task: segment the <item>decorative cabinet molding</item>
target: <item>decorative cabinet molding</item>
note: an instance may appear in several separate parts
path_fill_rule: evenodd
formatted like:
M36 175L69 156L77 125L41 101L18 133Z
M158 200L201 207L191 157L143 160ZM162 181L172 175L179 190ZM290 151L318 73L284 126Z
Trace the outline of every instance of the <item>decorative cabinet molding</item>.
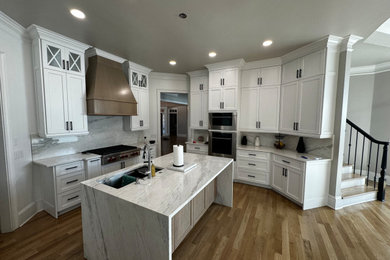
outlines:
M209 92L208 91L209 87L208 86L208 75L207 71L198 71L194 72L187 73L190 75L190 128L195 129L208 129Z
M31 25L28 30L33 41L32 46L35 87L37 105L38 127L38 132L41 137L52 137L66 135L73 135L88 134L88 127L86 105L86 96L84 52L89 46L34 25Z
M124 116L123 119L124 125L124 129L128 131L144 130L149 129L149 78L150 69L132 62L127 61L123 63L123 67L133 94L137 102L137 116Z

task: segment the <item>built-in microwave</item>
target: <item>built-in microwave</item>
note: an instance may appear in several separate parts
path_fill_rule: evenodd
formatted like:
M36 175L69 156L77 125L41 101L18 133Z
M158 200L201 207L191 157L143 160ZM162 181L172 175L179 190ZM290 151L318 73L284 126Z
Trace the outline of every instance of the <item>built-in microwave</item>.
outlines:
M226 157L236 159L236 137L237 133L235 132L217 131L209 131L209 155L222 157Z
M237 129L237 114L234 112L230 112L228 113L209 113L209 129L212 130L223 130L236 131Z

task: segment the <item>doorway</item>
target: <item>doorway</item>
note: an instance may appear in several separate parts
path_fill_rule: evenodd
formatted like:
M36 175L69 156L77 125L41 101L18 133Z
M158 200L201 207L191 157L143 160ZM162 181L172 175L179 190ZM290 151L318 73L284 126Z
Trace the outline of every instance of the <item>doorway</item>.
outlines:
M160 124L161 132L160 130L161 140L161 155L169 154L173 152L173 145L181 145L185 146L188 136L188 94L184 93L160 93Z

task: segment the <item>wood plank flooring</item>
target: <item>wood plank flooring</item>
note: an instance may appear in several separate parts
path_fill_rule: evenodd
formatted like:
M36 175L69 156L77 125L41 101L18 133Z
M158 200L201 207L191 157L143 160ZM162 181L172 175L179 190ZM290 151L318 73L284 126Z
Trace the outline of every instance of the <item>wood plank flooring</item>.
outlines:
M371 202L353 206L337 211L326 207L307 211L303 211L297 206L273 191L243 184L234 183L234 209L213 204L173 254L173 260L190 259L345 259L390 259L390 202ZM81 212L79 208L62 216L57 220L42 212L37 215L28 223L13 233L0 235L0 259L83 259L82 245Z

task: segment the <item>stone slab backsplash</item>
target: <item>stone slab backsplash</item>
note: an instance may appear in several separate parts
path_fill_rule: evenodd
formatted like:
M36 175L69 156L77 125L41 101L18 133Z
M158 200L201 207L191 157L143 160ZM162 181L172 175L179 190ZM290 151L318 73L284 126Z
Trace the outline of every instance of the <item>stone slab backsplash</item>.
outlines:
M332 158L333 142L332 138L319 139L315 138L303 137L306 149L306 153L316 156L324 158ZM277 139L274 137L278 134L257 133L243 132L238 133L238 141L237 139L238 144L241 144L241 137L245 135L248 141L248 145L254 145L256 135L260 137L260 145L268 147L274 147L274 143ZM283 149L291 150L295 151L298 143L299 136L283 135L285 137L281 140L287 145Z
M82 151L120 144L128 145L132 145L143 142L144 132L142 131L123 131L123 116L88 116L88 122L89 134L80 136L70 136L50 138L42 138L35 134L31 135L32 153L34 160L77 153Z

